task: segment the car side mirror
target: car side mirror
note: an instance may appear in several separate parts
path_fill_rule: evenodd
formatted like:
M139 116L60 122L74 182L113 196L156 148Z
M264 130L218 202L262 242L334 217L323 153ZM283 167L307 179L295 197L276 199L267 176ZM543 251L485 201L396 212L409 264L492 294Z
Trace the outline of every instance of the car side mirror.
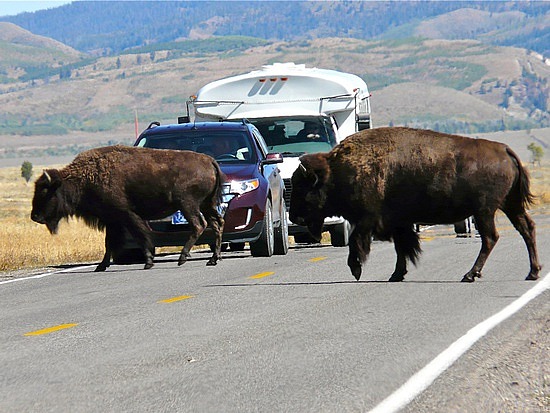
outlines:
M283 155L280 153L268 153L265 159L260 162L265 165L268 164L273 164L282 163L283 161Z

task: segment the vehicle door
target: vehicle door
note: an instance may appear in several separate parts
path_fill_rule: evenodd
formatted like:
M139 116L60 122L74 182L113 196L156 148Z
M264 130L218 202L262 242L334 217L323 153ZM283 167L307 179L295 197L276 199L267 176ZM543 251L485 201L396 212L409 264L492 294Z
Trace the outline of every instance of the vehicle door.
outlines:
M260 162L260 166L261 172L264 177L269 183L273 209L273 217L274 221L278 221L281 219L280 215L284 189L284 184L277 164L268 164ZM268 152L267 146L263 138L257 130L253 130L253 135L255 143L260 150L262 160L266 159Z

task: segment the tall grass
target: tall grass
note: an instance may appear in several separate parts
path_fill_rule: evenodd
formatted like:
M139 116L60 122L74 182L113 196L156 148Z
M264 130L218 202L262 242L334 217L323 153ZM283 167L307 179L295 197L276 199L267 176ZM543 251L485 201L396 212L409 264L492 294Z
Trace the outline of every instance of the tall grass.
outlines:
M100 261L104 253L104 233L86 227L83 222L76 220L62 221L57 235L51 236L45 226L35 223L30 219L31 205L34 188L33 181L41 171L40 167L34 166L35 175L28 185L21 176L20 168L0 168L0 271L7 271L19 269L26 269L71 263L94 262ZM536 168L529 167L532 179L532 190L537 197L537 208L544 207L545 211L550 203L550 165L545 164ZM171 249L176 252L181 248Z

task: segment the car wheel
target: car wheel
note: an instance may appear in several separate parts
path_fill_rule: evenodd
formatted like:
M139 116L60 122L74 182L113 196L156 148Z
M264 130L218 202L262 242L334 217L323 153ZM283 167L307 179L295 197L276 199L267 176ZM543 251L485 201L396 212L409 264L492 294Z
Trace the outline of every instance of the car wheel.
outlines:
M263 257L269 257L273 255L274 249L274 232L272 212L272 206L271 201L272 200L268 199L266 205L265 213L263 223L263 228L260 236L257 241L250 243L250 248L252 256Z
M331 245L335 247L343 247L347 246L349 242L350 230L351 226L346 219L343 223L339 224L333 226L330 231L331 239Z
M286 255L288 251L289 247L288 232L288 221L286 209L286 204L283 199L281 207L280 222L279 227L275 228L274 233L274 255Z
M117 252L113 252L113 263L119 265L140 264L145 263L145 257L142 250L138 248L134 248L132 249L123 249Z

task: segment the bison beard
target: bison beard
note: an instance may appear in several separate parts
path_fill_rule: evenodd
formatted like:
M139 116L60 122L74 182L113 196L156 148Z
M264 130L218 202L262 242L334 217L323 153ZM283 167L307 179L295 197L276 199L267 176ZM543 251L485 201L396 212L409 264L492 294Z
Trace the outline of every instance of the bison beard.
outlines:
M483 245L471 270L461 280L465 282L472 282L481 275L481 271L498 238L494 220L497 208L503 211L523 238L529 254L530 268L527 280L537 280L541 267L538 260L535 235L535 224L525 210L534 200L529 188L529 177L516 154L507 145L480 139L473 139L430 131L405 128L379 128L359 132L347 138L328 153L302 155L301 164L293 174L290 207L290 219L295 223L307 226L315 237L319 237L324 217L342 216L354 226L349 241L348 265L354 277L360 279L363 264L369 256L372 236L380 240L393 241L397 257L395 270L388 281L402 281L407 271L407 261L415 264L421 252L419 237L413 229L415 223L436 224L452 224L473 215Z
M217 210L224 178L218 164L209 156L187 151L172 151L120 146L111 146L83 152L77 156L73 162L61 170L51 169L44 172L36 181L31 219L45 225L52 234L56 233L60 219L72 216L82 218L86 224L92 227L105 230L105 255L95 271L104 271L110 264L110 258L121 244L124 231L128 232L138 243L145 257L145 269L152 268L154 251L146 220L161 219L181 209L191 228L191 235L183 247L177 265L185 264L190 250L207 226L211 227L216 237L215 250L207 265L215 265L220 258L221 238L224 222Z

